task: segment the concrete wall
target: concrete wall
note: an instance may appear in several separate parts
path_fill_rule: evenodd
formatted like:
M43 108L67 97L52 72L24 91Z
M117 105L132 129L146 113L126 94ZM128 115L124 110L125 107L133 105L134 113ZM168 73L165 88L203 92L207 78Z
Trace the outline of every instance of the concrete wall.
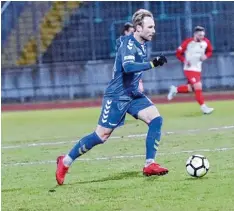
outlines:
M112 75L113 60L109 61L101 61L81 63L75 63L77 62L45 65L31 67L4 69L2 69L2 102L17 101L25 102L30 101L64 99L71 99L101 96L105 89ZM203 64L203 75L204 87L206 90L217 89L234 89L234 54L226 54L215 55ZM171 83L177 85L181 83L187 83L183 76L182 65L174 56L169 56L167 65L144 73L143 77L145 89L147 93L152 94L166 92Z

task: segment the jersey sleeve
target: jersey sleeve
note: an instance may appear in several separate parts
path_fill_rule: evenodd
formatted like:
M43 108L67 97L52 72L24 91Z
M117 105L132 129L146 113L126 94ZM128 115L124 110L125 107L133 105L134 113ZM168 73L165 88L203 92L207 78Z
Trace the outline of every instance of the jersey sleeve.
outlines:
M210 43L209 39L205 38L205 40L207 44L207 46L205 54L207 58L211 57L212 56L213 48L211 42Z
M115 45L116 52L122 43L124 39L124 36L120 36L116 41L116 47Z
M123 44L121 53L122 65L126 73L135 73L148 70L152 68L152 66L150 62L146 62L140 63L135 61L135 58L136 50L134 46L134 42L130 42L132 41L130 39L128 42Z
M134 46L134 43L129 41L127 43L125 42L123 43L121 51L122 64L123 66L128 63L134 63L135 61L135 56L136 50Z
M117 51L120 46L121 42L119 37L116 41L115 46L115 50Z
M184 63L185 60L184 53L186 50L189 43L189 42L193 40L193 38L189 38L185 40L184 40L182 44L177 48L176 52L176 56L180 61Z

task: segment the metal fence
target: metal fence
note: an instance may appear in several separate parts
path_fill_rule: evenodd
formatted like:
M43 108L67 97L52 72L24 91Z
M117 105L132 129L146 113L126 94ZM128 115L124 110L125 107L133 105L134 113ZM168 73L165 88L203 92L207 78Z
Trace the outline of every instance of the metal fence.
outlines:
M120 34L124 22L129 21L134 11L140 8L145 8L151 10L157 21L156 27L157 33L152 43L152 54L159 52L169 53L174 52L183 39L192 35L192 30L194 26L199 25L205 26L207 30L207 35L210 39L216 51L234 51L234 2L155 2L96 2L84 2L64 19L61 30L57 32L47 49L42 54L37 50L36 54L37 58L36 62L45 63L76 61L82 61L106 59L114 58L115 50L115 41ZM34 2L21 2L21 4L12 1L2 14L2 42L3 46L2 53L2 62L3 66L13 66L17 65L17 60L22 52L24 47L33 35L37 41L36 46L37 49L42 48L39 40L41 35L37 29L43 30L43 16L51 10L53 3L41 2L40 7ZM13 18L9 26L9 17ZM48 33L48 39L52 36Z
M149 9L153 13L156 20L156 36L152 42L152 54L163 52L168 55L169 63L164 71L144 73L144 81L146 93L154 94L166 91L170 84L185 82L181 69L181 64L175 57L174 52L183 39L192 35L193 26L202 25L206 27L207 35L211 41L215 50L215 55L204 66L204 86L206 90L217 89L234 89L234 59L233 55L234 49L234 2L145 2L141 1L135 2L97 2L84 2L80 5L69 5L63 2L22 2L18 3L13 1L7 6L2 5L2 42L2 88L2 102L24 102L63 99L72 99L101 96L112 74L113 57L115 53L115 40L120 35L123 24L131 19L132 14L138 9L142 8ZM25 46L29 48L25 53L35 55L35 63L21 65L17 62L25 50ZM51 30L45 29L45 25L55 29ZM40 51L47 42L44 52Z

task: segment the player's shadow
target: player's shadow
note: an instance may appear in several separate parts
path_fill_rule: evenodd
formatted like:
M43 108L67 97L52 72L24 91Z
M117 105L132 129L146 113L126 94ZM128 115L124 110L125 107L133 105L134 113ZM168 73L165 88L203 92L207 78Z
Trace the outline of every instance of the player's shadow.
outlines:
M196 117L198 117L204 115L200 112L191 112L189 113L185 113L181 115L184 117L189 117L187 118L193 117L191 118Z
M135 177L135 178L138 177L142 177L142 173L138 171L132 171L128 172L122 172L117 174L111 175L110 176L99 179L83 181L78 182L70 184L67 185L81 184L85 184L94 183L110 181L122 180Z
M11 188L7 189L2 189L2 192L13 192L22 190L22 188Z
M188 177L190 178L186 178L185 180L192 181L197 182L195 181L202 180L206 180L210 178L208 177L199 177L201 178L197 177L199 178L192 177Z

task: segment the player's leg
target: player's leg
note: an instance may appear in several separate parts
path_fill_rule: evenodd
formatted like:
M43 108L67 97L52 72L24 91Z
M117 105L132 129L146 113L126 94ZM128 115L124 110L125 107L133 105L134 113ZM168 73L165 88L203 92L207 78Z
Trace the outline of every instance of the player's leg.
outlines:
M148 130L146 140L146 161L145 166L143 170L143 173L148 176L153 175L162 175L168 173L168 170L155 163L155 159L161 137L161 129L163 121L163 119L157 109L153 104L147 97L142 97L144 98L140 98L133 101L130 108L129 107L128 113L132 115L132 116L145 122L148 126Z
M167 98L168 100L172 100L176 95L178 93L188 93L193 91L192 88L193 87L189 84L182 84L184 85L174 86L175 85L170 86Z
M204 114L209 114L213 112L214 110L213 108L209 108L205 103L204 101L204 97L202 91L202 84L198 76L197 81L199 81L193 84L193 88L195 93L195 96L196 100L200 106L201 109Z
M56 178L58 185L62 185L64 181L66 173L67 173L69 168L74 161L79 157L86 153L90 150L97 145L104 143L109 137L112 133L113 129L103 127L99 125L98 125L95 131L79 140L73 147L68 154L64 156L59 156L57 159L57 163Z
M155 159L158 149L161 138L161 129L163 121L163 119L157 109L154 105L151 106L146 108L138 112L138 118L143 121L148 125L148 130L146 140L146 161L145 166L143 170L143 172L146 176L157 175L163 175L168 173L168 169L165 168L160 166L159 164L155 163Z
M202 92L202 85L200 81L197 82L192 84L195 94L195 98L197 102L200 106L204 105L204 98Z
M67 173L68 169L75 160L79 157L86 153L90 150L97 145L104 143L109 137L115 128L124 121L124 119L127 109L128 108L124 106L126 105L121 104L121 109L118 109L119 105L119 101L112 100L112 99L107 98L103 100L103 104L101 114L99 118L98 125L95 131L79 140L70 151L67 155L63 156L59 156L57 159L56 179L59 185L62 185L64 181L66 173ZM127 104L126 104L127 107L129 105Z
M173 85L171 87L170 85L168 96L167 95L168 100L172 100L176 95L178 93L188 93L193 91L192 86L191 87L190 83L186 84L184 84L177 86L177 87ZM189 71L184 71L185 76L188 78L186 74Z
M192 92L193 91L191 85L189 84L182 84L184 85L180 85L176 87L176 89L177 93L185 93Z
M212 113L214 109L212 108L207 107L204 101L204 97L202 91L201 73L200 72L190 71L185 71L185 74L188 80L188 81L192 86L195 94L195 98L198 103L200 106L203 113L206 114Z
M68 154L64 157L63 161L64 165L68 167L79 157L86 153L90 150L95 146L103 143L108 139L111 134L113 130L113 129L103 127L100 125L99 124L96 128L96 130L92 133L84 137L77 142Z

